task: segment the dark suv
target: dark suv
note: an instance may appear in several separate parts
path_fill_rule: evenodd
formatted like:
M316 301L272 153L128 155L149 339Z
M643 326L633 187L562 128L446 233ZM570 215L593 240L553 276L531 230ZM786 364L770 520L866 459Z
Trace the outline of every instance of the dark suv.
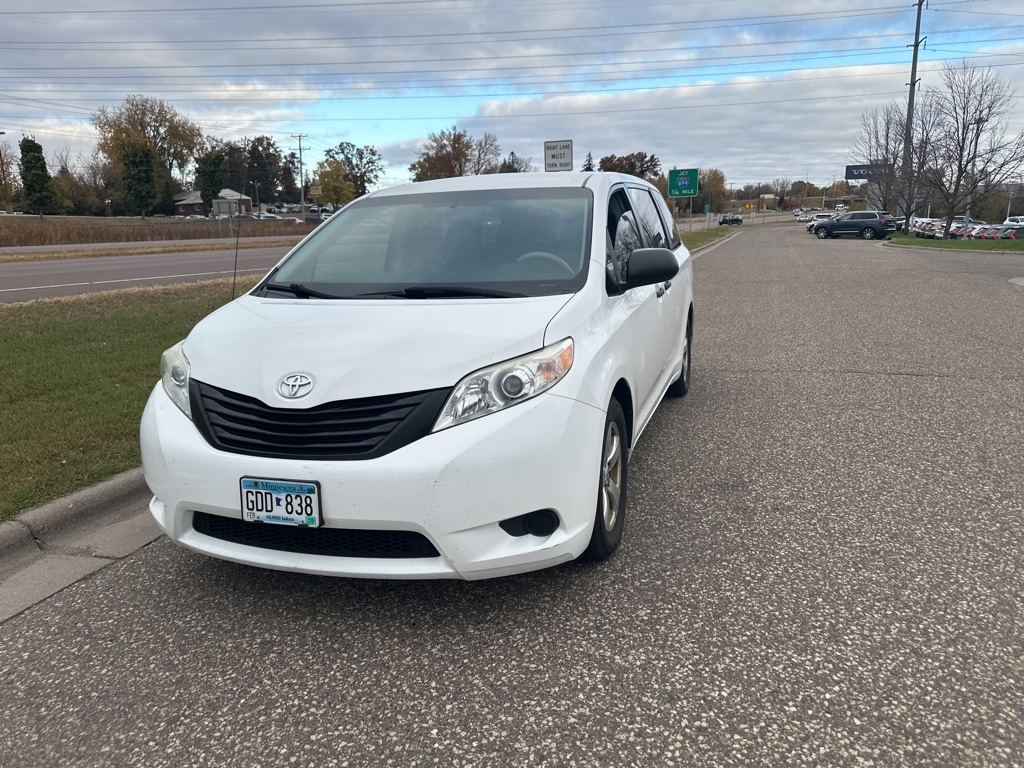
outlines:
M718 225L740 225L744 222L741 215L734 213L730 213L726 214L722 214L719 218Z
M829 220L822 221L815 224L812 230L816 237L824 239L846 235L857 235L865 239L883 238L891 232L895 231L895 220L889 213L882 211L858 211L844 213Z

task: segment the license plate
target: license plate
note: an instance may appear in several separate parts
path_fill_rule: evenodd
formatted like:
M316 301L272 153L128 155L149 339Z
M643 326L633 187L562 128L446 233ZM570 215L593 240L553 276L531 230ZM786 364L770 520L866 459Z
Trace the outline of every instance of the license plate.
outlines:
M247 521L307 527L319 527L322 521L319 483L245 477L240 480L241 509L243 519Z

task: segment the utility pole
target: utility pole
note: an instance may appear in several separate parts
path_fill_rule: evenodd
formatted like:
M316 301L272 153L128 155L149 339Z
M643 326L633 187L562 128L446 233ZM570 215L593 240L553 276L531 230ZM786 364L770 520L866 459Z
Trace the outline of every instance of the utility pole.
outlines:
M926 0L918 0L916 12L916 23L914 37L911 73L909 88L908 105L904 136L904 146L901 172L904 189L903 205L904 225L904 232L909 232L911 215L914 209L916 190L913 181L913 170L912 155L914 110L916 89L918 82L917 74L918 56L920 44L927 38L921 39L920 34L922 9Z
M305 222L306 216L304 197L304 175L302 155L302 139L307 137L309 135L303 134L294 134L290 136L297 139L299 144L298 148L299 152L300 176L299 180L300 194L300 208L303 222Z

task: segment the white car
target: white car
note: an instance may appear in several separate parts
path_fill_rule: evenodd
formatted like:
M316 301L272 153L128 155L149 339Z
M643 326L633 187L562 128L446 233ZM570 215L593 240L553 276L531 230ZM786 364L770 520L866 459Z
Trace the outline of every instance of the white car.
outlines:
M689 390L694 310L692 261L655 186L615 172L471 176L385 188L349 204L292 250L253 290L211 314L162 356L161 373L141 419L141 447L152 515L171 540L209 556L273 569L352 577L480 579L539 569L580 558L602 560L618 548L628 510L629 454L665 395L682 396Z
M806 230L809 232L813 231L815 225L821 221L830 220L834 218L836 214L834 213L828 213L822 212L813 214L808 220L806 226Z

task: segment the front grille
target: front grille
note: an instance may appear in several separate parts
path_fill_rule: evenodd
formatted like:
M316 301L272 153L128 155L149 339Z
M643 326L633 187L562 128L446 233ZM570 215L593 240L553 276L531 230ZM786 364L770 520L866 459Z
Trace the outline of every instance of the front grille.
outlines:
M232 453L290 459L348 460L376 458L428 435L451 390L442 389L333 402L307 409L274 408L253 397L221 389L193 379L190 390L192 407L196 425L207 441L217 449Z
M253 522L201 512L194 512L192 526L196 532L221 540L247 546L292 553L338 557L393 559L438 557L439 553L426 536L416 532L302 527Z

